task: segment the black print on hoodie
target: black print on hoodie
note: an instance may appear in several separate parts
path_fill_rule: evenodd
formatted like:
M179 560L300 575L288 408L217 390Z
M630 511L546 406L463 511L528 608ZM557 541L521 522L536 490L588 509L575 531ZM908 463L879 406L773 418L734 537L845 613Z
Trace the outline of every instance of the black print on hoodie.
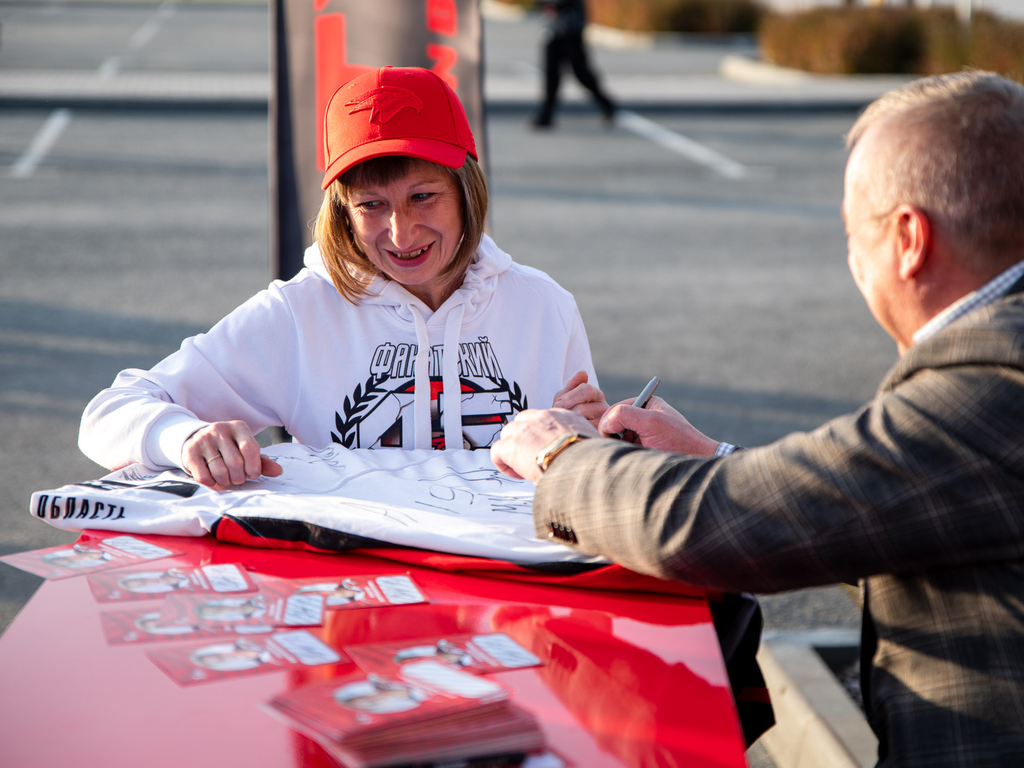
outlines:
M348 448L400 448L414 445L414 374L418 345L407 343L384 343L375 348L369 368L370 374L365 383L356 385L351 397L346 396L340 413L335 411L335 431L331 432L332 441ZM463 449L487 448L496 441L503 426L519 412L528 408L527 399L517 382L510 383L504 378L496 355L487 337L479 337L477 342L459 343L459 374L461 398ZM444 394L442 381L443 345L430 347L429 374L432 448L436 450L445 450L444 423Z

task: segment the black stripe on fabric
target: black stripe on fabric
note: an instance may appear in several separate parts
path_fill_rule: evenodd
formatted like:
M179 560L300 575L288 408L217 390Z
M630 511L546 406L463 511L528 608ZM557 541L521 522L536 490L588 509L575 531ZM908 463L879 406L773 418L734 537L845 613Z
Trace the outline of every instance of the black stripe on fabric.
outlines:
M396 547L397 545L328 528L300 521L271 518L246 517L240 518L225 514L222 519L229 519L255 539L266 539L271 541L294 542L301 542L320 549L339 552L365 547ZM221 523L218 519L213 531L216 537L216 527Z
M222 519L229 519L255 539L286 542L301 542L322 550L341 552L366 547L415 549L421 551L433 551L420 548L408 547L348 533L302 521L252 517L241 518L225 514L213 527L214 537ZM602 568L605 564L567 562L527 563L508 561L512 564L527 570L556 575L574 575Z

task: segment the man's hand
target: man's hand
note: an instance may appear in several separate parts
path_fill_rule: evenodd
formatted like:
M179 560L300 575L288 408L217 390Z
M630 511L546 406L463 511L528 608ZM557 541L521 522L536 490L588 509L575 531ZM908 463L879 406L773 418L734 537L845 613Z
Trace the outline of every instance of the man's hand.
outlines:
M515 419L502 429L500 439L491 446L491 459L497 468L512 477L526 479L536 484L543 473L536 463L538 453L564 435L574 432L591 437L601 437L600 433L583 416L564 409L528 410L520 412Z
M217 490L225 490L232 485L238 485L261 476L278 477L283 471L278 463L260 453L260 447L247 424L243 421L213 422L192 434L185 443L182 450L182 467L199 483Z
M556 393L552 407L566 409L583 416L596 428L602 417L609 407L602 391L588 383L588 374L584 371L580 371L572 377L563 389Z
M631 400L623 401L612 406L604 415L598 427L606 435L626 431L626 438L635 444L667 452L681 452L696 456L714 456L719 443L696 430L685 417L658 397L653 397L645 409L636 408L631 405Z

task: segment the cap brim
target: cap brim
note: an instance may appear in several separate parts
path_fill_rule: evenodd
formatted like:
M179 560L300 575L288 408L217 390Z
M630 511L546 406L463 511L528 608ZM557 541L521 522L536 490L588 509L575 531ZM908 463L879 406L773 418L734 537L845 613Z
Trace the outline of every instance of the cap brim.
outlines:
M451 168L459 168L464 165L468 151L463 147L439 140L419 138L404 138L377 141L355 147L335 159L327 169L320 188L325 190L342 174L359 163L378 157L391 156L406 156L421 159Z

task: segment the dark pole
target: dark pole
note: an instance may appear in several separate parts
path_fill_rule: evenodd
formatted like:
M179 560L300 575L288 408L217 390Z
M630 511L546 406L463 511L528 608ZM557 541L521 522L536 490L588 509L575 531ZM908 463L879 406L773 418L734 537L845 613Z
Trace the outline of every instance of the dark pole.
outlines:
M287 33L284 0L272 0L270 4L271 48L271 91L269 107L269 130L270 264L271 278L287 280L302 268L303 247L295 166Z

